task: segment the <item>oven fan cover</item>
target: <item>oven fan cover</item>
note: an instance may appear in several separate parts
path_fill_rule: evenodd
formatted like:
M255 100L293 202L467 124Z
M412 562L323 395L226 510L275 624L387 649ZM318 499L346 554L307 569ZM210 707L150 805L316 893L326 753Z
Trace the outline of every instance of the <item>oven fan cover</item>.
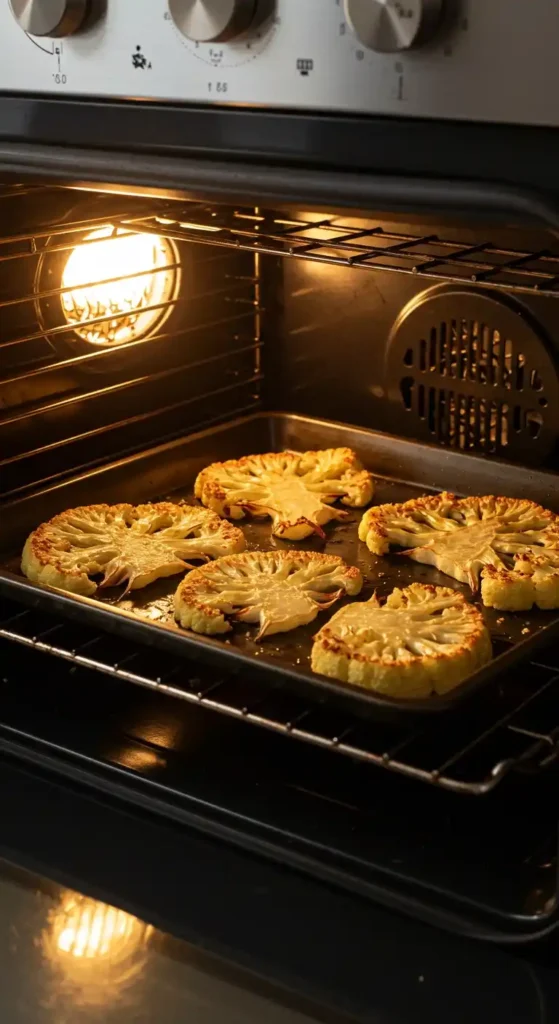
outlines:
M390 400L410 418L410 432L415 438L466 451L492 454L533 464L544 460L555 448L559 431L559 379L550 348L541 329L523 306L508 298L504 299L473 289L444 287L424 292L405 307L391 331L387 353L387 381Z

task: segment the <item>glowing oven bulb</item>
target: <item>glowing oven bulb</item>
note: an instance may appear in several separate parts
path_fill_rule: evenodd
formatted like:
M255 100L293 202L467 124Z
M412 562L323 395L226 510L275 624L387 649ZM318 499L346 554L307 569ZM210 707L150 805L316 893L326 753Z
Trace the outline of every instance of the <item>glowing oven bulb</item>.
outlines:
M152 335L169 314L178 287L177 254L173 243L163 237L142 233L133 233L107 225L86 235L81 243L71 251L63 271L61 300L64 316L80 338L93 345L118 346Z

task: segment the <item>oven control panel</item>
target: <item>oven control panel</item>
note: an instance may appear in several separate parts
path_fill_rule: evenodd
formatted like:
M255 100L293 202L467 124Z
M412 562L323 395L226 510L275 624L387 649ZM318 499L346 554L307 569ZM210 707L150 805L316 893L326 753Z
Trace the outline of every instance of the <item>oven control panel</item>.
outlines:
M0 0L0 91L135 100L143 99L188 104L213 103L285 109L460 119L559 126L558 0L198 0Z

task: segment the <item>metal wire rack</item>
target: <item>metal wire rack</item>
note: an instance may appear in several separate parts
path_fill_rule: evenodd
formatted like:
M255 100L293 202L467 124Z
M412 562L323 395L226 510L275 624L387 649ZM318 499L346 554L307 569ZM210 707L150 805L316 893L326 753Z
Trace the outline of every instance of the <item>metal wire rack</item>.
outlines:
M134 220L163 216L173 203L128 197L79 197L65 189L30 187L0 192L0 206L5 214L0 235L1 392L0 433L2 494L11 494L110 455L113 451L133 449L145 437L168 436L178 418L193 429L220 416L256 408L260 402L261 370L257 257L220 249L192 262L181 247L164 241L164 252L155 238L144 269L135 259L107 260L101 248L107 240L137 236ZM78 285L64 281L64 270L76 249L92 252L84 267L94 279L80 276ZM43 419L40 439L35 426L38 415ZM158 350L154 373L154 340Z
M99 237L90 237L100 228L110 226L112 237L140 233L144 230L140 226L147 214L138 214L145 204L137 204L114 215L109 208L101 215L50 225L41 230L7 233L0 237L0 264L42 259L55 256L68 256L78 244L82 248L99 246ZM77 329L99 326L114 320L123 320L129 315L127 310L121 312L111 309L101 314L86 316L56 325L42 325L36 330L24 333L20 331L13 337L2 337L2 350L8 350L14 346L42 340L47 329L49 339L70 334ZM59 286L33 289L0 299L0 309L5 310L66 296L75 291L77 285ZM181 266L180 260L141 270L135 269L131 272L97 278L93 281L80 281L80 290L145 278L150 279L179 270ZM143 302L141 312L164 312L169 308L192 301L193 296L190 290L187 295L175 294L161 302ZM150 208L147 219L151 227L155 222L167 223L162 214L167 211L168 201L162 201L154 210ZM78 362L83 363L100 354L99 350L92 350ZM171 237L165 232L160 230L151 232L161 237ZM18 190L15 195L27 195L26 191ZM253 297L245 303L254 306ZM0 200L9 196L0 194ZM72 363L78 363L75 354ZM229 280L229 290L233 286Z
M482 284L484 289L559 296L559 253L498 248L487 239L471 245L430 234L414 236L387 229L368 219L316 214L305 217L192 201L116 196L79 197L65 189L29 187L0 192L5 227L0 235L0 256L3 370L0 427L3 457L2 492L12 494L98 460L117 450L132 450L146 437L168 436L179 415L191 429L221 417L257 408L262 394L261 352L260 255L271 254L339 266L410 274L433 281ZM106 288L128 281L142 293L139 309L75 305L75 288L62 282L62 271L74 248L98 244L91 234L108 225L115 234L151 234L172 243L179 258L118 276L104 273L101 281L80 281L81 294L91 286ZM178 284L190 244L205 245L207 258L188 259L188 288ZM174 274L176 284L162 298L156 282ZM42 416L41 445L37 448L36 415ZM157 339L157 373L152 373L153 339ZM121 331L128 332L125 346L112 343ZM150 330L140 328L146 316L153 319Z
M148 232L175 240L299 258L337 265L404 273L451 283L478 283L488 289L559 297L559 254L546 249L523 251L495 246L487 239L472 245L431 234L417 236L388 230L364 218L352 225L337 217L316 215L316 219L296 219L224 206L211 207L195 202L176 210L177 203L164 200L140 211L133 207L115 216L109 214L49 227L42 231L7 234L0 238L0 263L48 254L70 252L78 240L84 245L83 235L110 221L115 231ZM32 296L36 299L61 295L72 289L59 287ZM127 279L125 274L94 283L114 283ZM168 266L144 272L146 275L177 268ZM92 323L103 322L107 317L91 318Z
M175 240L238 248L260 253L292 257L341 266L410 274L438 281L458 284L477 283L488 289L517 293L559 296L559 255L545 248L532 252L495 247L489 239L471 245L442 238L436 234L416 236L387 230L369 220L355 220L317 215L315 219L295 219L247 210L215 208L194 204L178 213L172 210L146 217L123 219L123 224L140 231L157 233Z
M327 702L310 703L279 686L271 690L237 676L224 677L208 672L195 676L189 663L115 637L98 634L94 628L75 625L7 600L0 605L0 637L62 659L74 665L101 672L166 695L282 734L450 791L474 795L487 794L514 769L540 771L559 759L559 723L559 714L559 651L554 652L507 679L502 693L479 708L461 712L459 717L423 726L360 719L330 707Z
M43 254L65 253L73 248L77 240L84 245L83 235L110 221L115 231L149 232L177 240L300 258L338 265L406 273L452 283L474 282L491 289L559 296L559 254L546 249L523 251L495 246L489 238L470 245L434 234L414 235L387 230L370 219L343 218L318 214L306 219L278 215L271 211L257 212L253 209L209 205L194 201L185 204L166 200L128 200L128 209L121 202L118 212L106 211L102 215L47 225L43 230L8 232L0 237L0 262L26 259ZM40 188L18 188L0 194L0 200L41 192ZM50 298L69 290L61 287L47 290ZM103 284L124 280L126 276L106 278Z

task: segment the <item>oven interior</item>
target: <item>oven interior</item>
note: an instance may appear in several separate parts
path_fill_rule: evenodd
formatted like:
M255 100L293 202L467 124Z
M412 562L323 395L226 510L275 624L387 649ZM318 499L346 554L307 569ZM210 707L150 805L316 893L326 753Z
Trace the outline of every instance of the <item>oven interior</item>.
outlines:
M187 444L183 486L191 486L196 459L218 458L229 443L263 450L315 432L317 421L335 437L350 429L393 437L411 467L432 444L441 456L429 485L457 489L473 467L514 494L516 485L559 512L556 478L559 429L559 243L548 229L524 225L347 210L241 207L186 198L108 193L26 183L3 187L0 250L0 472L3 530L0 616L3 707L0 743L5 752L134 804L196 826L301 870L453 928L487 936L527 938L546 932L557 918L557 813L553 797L559 741L559 645L544 647L448 718L361 717L323 692L296 692L288 684L262 688L256 675L154 645L149 635L116 630L71 599L52 600L14 577L13 552L39 520L78 503L117 499L119 483L146 501L161 497L175 453Z

